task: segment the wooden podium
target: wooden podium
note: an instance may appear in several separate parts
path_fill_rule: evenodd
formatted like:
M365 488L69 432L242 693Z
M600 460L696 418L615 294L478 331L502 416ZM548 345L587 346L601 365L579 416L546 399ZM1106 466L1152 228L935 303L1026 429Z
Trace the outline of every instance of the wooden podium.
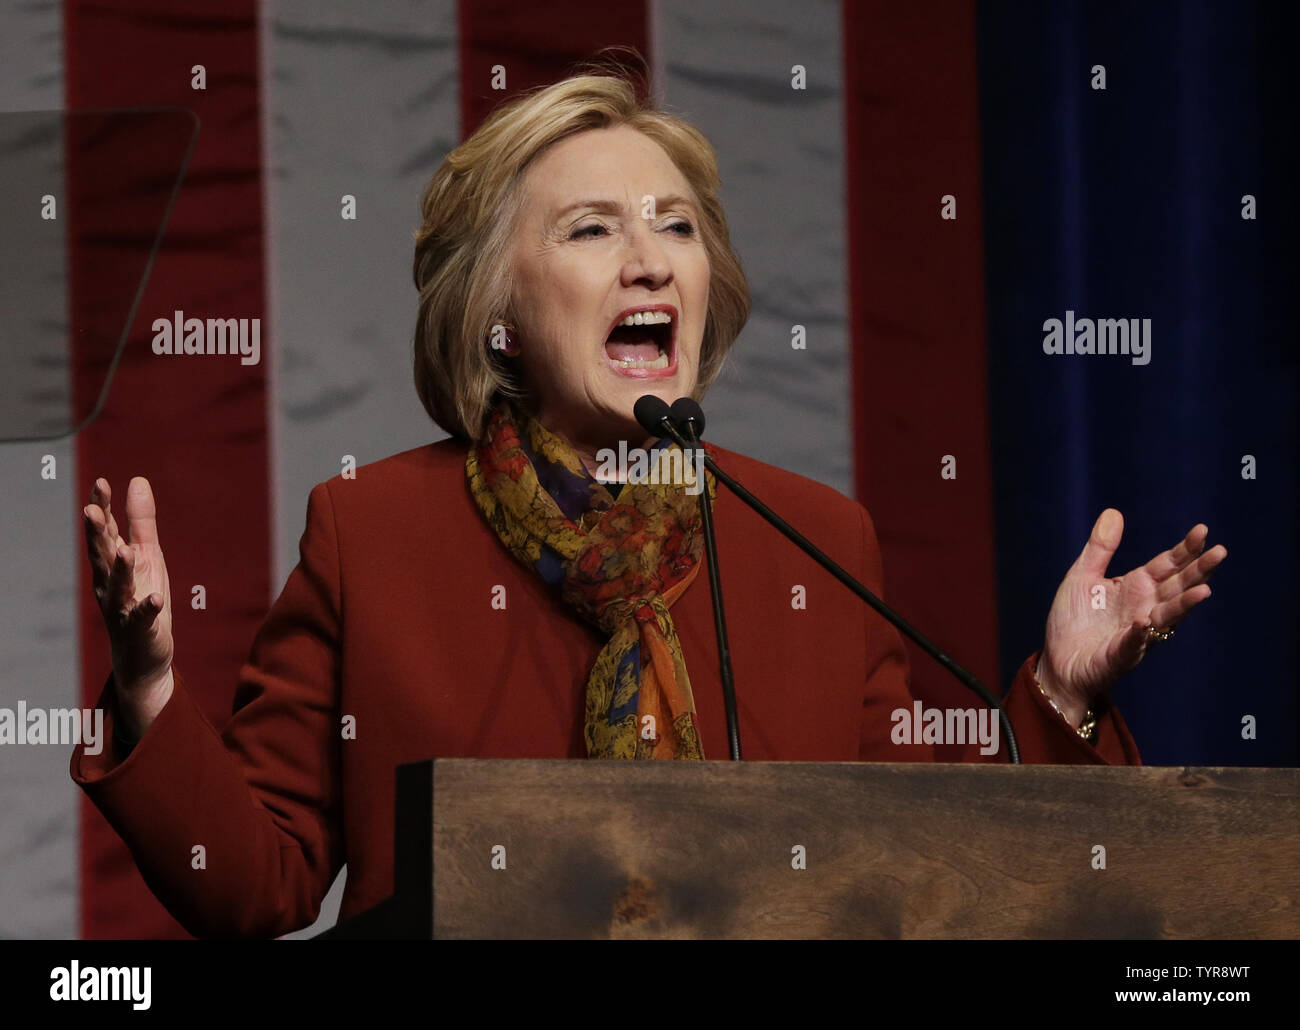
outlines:
M955 765L949 764L654 762L456 759L410 764L398 770L395 896L320 936L326 938L1292 938L1300 936L1300 769Z

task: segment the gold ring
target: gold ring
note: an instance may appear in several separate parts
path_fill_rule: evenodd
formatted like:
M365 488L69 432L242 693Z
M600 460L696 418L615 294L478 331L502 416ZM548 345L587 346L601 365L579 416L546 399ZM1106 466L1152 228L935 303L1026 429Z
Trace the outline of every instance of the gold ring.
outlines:
M1148 641L1160 642L1164 642L1172 638L1175 633L1175 629L1171 628L1167 630L1158 630L1153 626L1147 628L1146 635Z

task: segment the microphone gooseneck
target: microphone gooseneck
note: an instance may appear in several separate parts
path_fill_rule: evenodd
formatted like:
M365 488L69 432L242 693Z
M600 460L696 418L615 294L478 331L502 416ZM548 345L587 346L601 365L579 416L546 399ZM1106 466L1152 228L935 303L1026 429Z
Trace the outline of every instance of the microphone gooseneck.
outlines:
M704 532L718 652L731 759L741 761L741 746L734 686L734 677L728 638L711 502L706 481L702 481L700 495L701 515ZM684 417L676 417L683 400L694 406L688 397L674 402L667 422L675 424L690 446L684 448L687 452L698 451L705 464L709 459L698 435L704 425L701 411L697 420L689 410L682 409Z
M700 506L707 567L709 578L728 736L730 758L734 761L743 760L734 687L734 679L726 626L711 502L706 482L701 482ZM702 411L699 418L675 419L668 404L655 395L647 394L638 399L634 407L634 414L643 430L655 436L667 435L677 443L688 457L697 451L708 461L707 453L699 442L697 427L703 426Z
M724 472L698 442L703 430L704 417L699 405L691 398L679 398L670 408L658 397L647 395L638 401L637 408L641 409L644 401L647 415L653 414L658 421L652 429L642 420L643 428L656 433L665 431L684 448L699 446L705 467L738 497L900 631L996 712L1006 735L1010 762L1021 764L1018 743L1010 720L1000 701L973 674L957 663L894 610L814 545L733 478ZM715 625L721 625L721 634L726 635L722 624L720 588L714 582ZM711 510L706 518L706 543L709 547L712 564L717 562L712 546ZM707 487L703 492L704 510L709 511ZM729 675L724 675L724 696L728 691ZM724 653L724 635L719 644L720 655Z

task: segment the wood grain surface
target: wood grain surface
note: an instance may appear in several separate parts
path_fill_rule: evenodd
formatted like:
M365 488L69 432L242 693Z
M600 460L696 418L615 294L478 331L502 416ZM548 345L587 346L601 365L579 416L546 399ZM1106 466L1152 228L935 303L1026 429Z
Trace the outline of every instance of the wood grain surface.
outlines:
M456 938L1257 938L1300 937L1300 769L1035 766L1010 767L932 764L438 760L432 766L434 936ZM505 847L505 869L491 868L495 845ZM791 867L796 845L806 852L806 870ZM1095 845L1104 846L1106 869L1093 869Z

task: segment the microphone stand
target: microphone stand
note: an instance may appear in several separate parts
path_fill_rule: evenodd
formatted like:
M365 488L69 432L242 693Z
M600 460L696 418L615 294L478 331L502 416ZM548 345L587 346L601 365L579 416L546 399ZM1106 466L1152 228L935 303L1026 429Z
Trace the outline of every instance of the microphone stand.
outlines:
M956 662L840 566L799 533L788 523L721 469L698 441L698 435L692 418L677 425L669 415L663 415L660 425L685 450L698 446L706 468L745 503L904 634L997 712L1006 736L1011 764L1021 764L1018 743L1010 721L999 700L971 673ZM716 559L710 546L710 576L715 598L715 622L719 627L720 652L726 655L723 678L724 696L728 701L729 730L734 711L734 696L731 691L729 655L725 650L725 627L722 623L720 589L714 577ZM706 542L711 539L712 526L706 482L703 492ZM732 758L740 757L737 749Z
M707 480L701 483L701 512L709 580L713 601L713 609L729 744L730 757L734 762L742 759L732 665L726 626L715 533ZM683 433L678 433L666 415L662 424L672 427L670 434L687 455L698 449L706 464L711 460L698 439L693 423L687 422Z

